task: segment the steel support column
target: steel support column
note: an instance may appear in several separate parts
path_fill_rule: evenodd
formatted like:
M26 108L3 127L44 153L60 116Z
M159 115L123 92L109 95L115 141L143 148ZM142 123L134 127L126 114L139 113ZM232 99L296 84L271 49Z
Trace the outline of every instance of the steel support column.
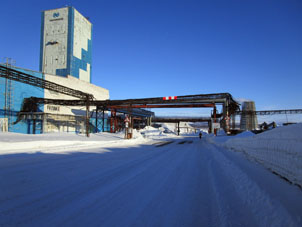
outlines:
M102 127L104 133L105 130L105 111L103 107L102 112L102 120L103 124Z
M116 109L111 109L111 113L110 124L110 132L113 133L117 132L118 127L118 123L116 115L117 112Z
M233 114L231 115L232 125L232 126L233 131L236 127L235 122L235 116L237 115Z
M226 109L225 114L225 132L228 134L230 134L230 118L228 109Z
M96 121L95 126L96 128L95 133L99 132L98 131L98 107L96 107L96 119L95 117Z
M90 117L89 112L90 102L89 98L87 98L86 103L86 136L89 137L89 125Z
M213 115L213 120L215 124L216 122L216 113L217 109L216 111L216 105L214 106ZM218 129L214 128L214 133L215 137L217 134L217 130Z

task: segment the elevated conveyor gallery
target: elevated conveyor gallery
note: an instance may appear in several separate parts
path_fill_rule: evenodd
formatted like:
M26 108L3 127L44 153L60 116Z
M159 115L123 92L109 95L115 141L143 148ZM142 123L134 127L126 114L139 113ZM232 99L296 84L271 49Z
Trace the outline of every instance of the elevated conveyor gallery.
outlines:
M239 105L229 93L199 94L195 95L177 96L136 99L112 100L94 100L92 95L66 87L38 78L32 76L23 72L2 66L0 66L0 76L8 79L13 80L54 91L72 96L78 98L77 100L55 99L49 99L33 97L24 99L24 102L20 114L24 114L27 112L36 112L38 105L43 104L48 104L68 106L86 106L87 111L86 118L87 118L86 129L88 136L89 108L91 106L95 106L97 111L104 111L109 110L113 112L121 111L131 113L133 109L152 108L214 108L213 114L214 122L219 121L226 132L229 132L230 128L230 116L239 110ZM216 115L216 105L222 105L222 115L221 113L218 120L218 115Z
M89 106L96 106L98 110L104 111L109 110L112 112L116 112L118 110L128 111L129 114L133 109L152 108L214 108L214 114L213 118L221 123L225 131L228 132L230 128L230 115L234 113L239 109L239 105L232 97L229 93L218 93L216 94L205 94L182 96L178 96L171 99L163 97L152 98L138 99L112 100L93 100L89 102ZM68 100L48 99L32 97L25 100L22 112L23 111L35 111L35 110L39 104L51 104L55 105L78 106L82 106L86 105L86 100ZM223 112L218 117L218 113L216 116L216 105L222 105Z

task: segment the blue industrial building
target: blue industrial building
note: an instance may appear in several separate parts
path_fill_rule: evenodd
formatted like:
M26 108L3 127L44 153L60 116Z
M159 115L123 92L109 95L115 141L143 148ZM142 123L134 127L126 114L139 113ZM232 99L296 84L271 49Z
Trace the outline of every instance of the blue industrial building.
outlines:
M25 133L31 134L33 131L33 124L32 120L27 119L19 122L18 124L14 124L17 119L17 115L21 108L24 98L32 96L44 98L44 89L32 86L22 83L8 80L4 78L0 78L0 88L1 92L0 101L0 119L6 119L7 123L8 131L12 132ZM17 70L22 71L20 72L28 73L36 77L43 79L43 74L39 72L36 72L18 68ZM39 120L37 123L37 133L41 133L41 123ZM42 105L39 110L39 111L43 113L44 109Z
M52 123L53 124L62 124L63 121L65 125L67 121L66 115L62 115L62 119L58 120L61 115L59 114L55 114L45 113L44 109L44 105L40 105L37 112L32 115L28 115L28 117L21 120L18 119L18 114L22 107L23 102L24 98L34 97L45 98L45 89L33 86L23 83L9 80L0 77L0 88L1 92L0 99L0 119L3 121L0 121L0 131L6 131L19 133L34 134L39 134L47 131L43 128L45 125L45 117L50 118L54 115L58 122L51 121L48 119L48 124ZM91 132L109 131L111 126L107 124L107 115L104 121L104 128L103 125L103 120L99 118L97 124L96 122L97 120L94 114L90 119L90 126ZM21 72L26 73L41 79L44 79L45 75L44 73L29 70L10 66L10 67ZM76 111L75 110L76 114L69 116L69 119L73 118L74 119L78 118L79 124L84 124L84 112ZM60 129L57 131L73 132L80 133L82 128L76 127L68 127L70 128ZM6 121L7 126L3 125ZM7 130L3 130L3 128L7 128Z
M73 7L62 8L43 11L41 18L40 66L40 72L14 67L11 65L5 65L22 72L29 74L38 78L47 80L79 90L86 90L87 93L93 93L99 99L109 99L109 91L103 88L91 84L92 42L92 24ZM67 98L58 94L54 94L44 89L19 82L9 80L4 78L0 78L0 87L1 91L0 98L0 131L7 131L21 133L37 133L58 131L77 132L83 131L84 118L84 114L76 108L68 108L46 105L41 105L38 110L33 116L29 115L24 119L20 120L17 115L21 109L24 98L32 97L49 98ZM97 132L110 130L106 119L99 121L96 129L96 116L93 115L91 119L91 131Z
M64 8L48 10L42 12L40 54L40 71L47 73L66 77L68 75L91 83L92 45L92 25L89 20L80 14L77 10L72 7L64 7Z
M109 91L104 88L91 84L92 44L92 24L73 7L58 8L60 9L47 10L42 12L40 54L40 72L15 67L11 64L5 65L23 73L70 88L91 94L98 100L104 100L109 99ZM40 105L36 113L17 114L22 110L22 105L25 98L36 97L50 99L69 99L73 97L15 81L0 77L0 131L6 131L20 133L35 134L53 132L71 132L82 133L86 130L85 125L85 111L80 107L59 106L50 104ZM90 131L95 132L110 131L110 120L106 112L100 113L97 117L94 111L90 118ZM145 116L146 111L136 110L131 112L139 116Z

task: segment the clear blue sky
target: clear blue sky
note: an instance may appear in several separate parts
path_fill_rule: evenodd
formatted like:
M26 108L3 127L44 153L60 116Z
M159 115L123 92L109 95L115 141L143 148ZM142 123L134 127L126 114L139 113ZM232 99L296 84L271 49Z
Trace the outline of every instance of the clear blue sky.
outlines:
M185 0L134 0L66 1L60 0L44 1L38 0L16 1L1 1L1 13L0 60L3 61L3 57L10 57L16 60L16 66L37 70L39 66L41 11L71 5L93 22L93 44L92 83L110 89L110 99L153 97L210 93L229 92L236 98L254 99L257 109L279 109L302 108L302 0L223 0L219 1Z

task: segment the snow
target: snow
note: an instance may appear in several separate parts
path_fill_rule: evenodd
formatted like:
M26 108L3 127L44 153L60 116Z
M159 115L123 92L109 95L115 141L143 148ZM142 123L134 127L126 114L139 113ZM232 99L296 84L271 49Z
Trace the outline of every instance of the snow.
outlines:
M103 133L91 134L88 139L85 134L57 133L42 134L34 135L30 135L14 133L0 133L0 154L29 153L41 152L46 153L56 153L66 151L74 150L78 151L82 149L93 148L116 146L121 146L141 143L146 142L142 135L135 130L133 130L133 136L136 140L124 140L124 132L116 133L117 134Z
M231 149L244 152L248 157L253 159L260 163L274 172L286 178L293 183L302 186L302 123L298 124L281 127L256 135L252 135L251 132L247 132L240 134L234 138L230 139L224 143L224 147Z
M166 138L177 138L177 135L172 132L173 131L168 130L166 134L165 131L167 128L162 127L158 128L151 127L150 125L139 131L143 136L145 138L156 140Z
M125 140L123 131L116 134L104 133L92 134L87 138L83 135L60 133L37 135L28 135L8 133L0 133L0 226L147 226L302 226L302 193L300 189L268 171L261 163L249 161L244 153L227 149L226 147L248 149L250 141L265 142L285 138L278 143L288 144L288 140L300 147L294 149L297 153L301 147L299 134L302 130L301 126L289 126L275 130L257 135L246 132L233 137L221 135L216 137L204 133L201 140L197 134L184 134L180 136L165 132L164 127L158 129L150 127L133 132L134 139ZM285 151L292 151L288 146L284 145ZM273 152L275 147L271 144Z
M160 130L167 133L174 133L175 135L179 132L177 132L178 128L178 123L156 123L160 125L161 125ZM195 128L192 127L190 122L179 122L179 130L181 134L191 134L194 130L195 132Z
M252 132L250 131L245 131L241 133L237 135L236 134L236 138L243 138L252 136L256 135Z

